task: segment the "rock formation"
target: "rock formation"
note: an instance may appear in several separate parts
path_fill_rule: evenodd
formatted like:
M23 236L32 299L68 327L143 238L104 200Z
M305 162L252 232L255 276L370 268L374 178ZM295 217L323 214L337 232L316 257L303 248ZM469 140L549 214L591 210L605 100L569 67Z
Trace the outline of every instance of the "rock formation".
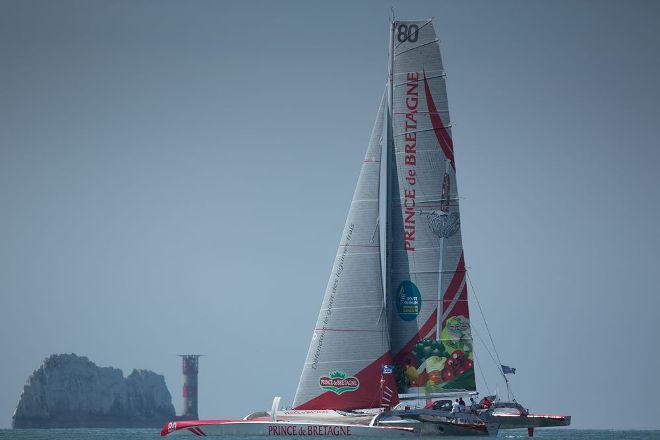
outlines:
M163 376L147 370L135 370L125 379L122 370L110 367L99 367L85 357L80 357L73 354L60 354L48 356L43 363L28 379L12 419L12 427L17 428L117 427L160 427L166 422L175 418L175 411Z

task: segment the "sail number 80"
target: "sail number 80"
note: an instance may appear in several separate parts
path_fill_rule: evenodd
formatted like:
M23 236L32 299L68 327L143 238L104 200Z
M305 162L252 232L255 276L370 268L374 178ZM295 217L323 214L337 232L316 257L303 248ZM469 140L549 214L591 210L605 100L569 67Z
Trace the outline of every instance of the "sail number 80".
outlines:
M397 29L397 40L402 43L406 41L415 43L418 39L418 35L419 27L415 24L408 26L404 24L400 24Z

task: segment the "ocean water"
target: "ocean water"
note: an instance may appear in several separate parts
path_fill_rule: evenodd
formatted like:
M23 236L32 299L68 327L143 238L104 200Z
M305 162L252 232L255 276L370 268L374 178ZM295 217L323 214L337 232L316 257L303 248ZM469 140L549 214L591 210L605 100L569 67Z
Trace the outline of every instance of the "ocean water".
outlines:
M160 438L159 430L155 429L27 429L23 430L0 430L0 440L142 440L155 440ZM535 431L534 438L562 440L613 440L617 439L638 440L660 440L660 431L606 430L547 429L539 429ZM507 430L500 432L497 438L504 439L527 439L527 430ZM240 440L258 440L264 437L241 437ZM309 440L318 440L322 437L315 438L310 436ZM454 437L461 440L467 437ZM439 437L438 438L448 439L451 437ZM193 435L187 438L195 438ZM186 438L177 436L176 438Z

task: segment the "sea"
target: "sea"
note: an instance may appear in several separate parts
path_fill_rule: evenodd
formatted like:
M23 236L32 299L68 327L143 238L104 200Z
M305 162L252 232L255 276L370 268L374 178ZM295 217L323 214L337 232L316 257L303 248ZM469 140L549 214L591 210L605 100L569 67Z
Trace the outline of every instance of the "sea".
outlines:
M0 430L0 440L155 440L161 438L157 429L22 429L18 430ZM565 429L537 429L534 434L534 438L562 440L613 440L617 439L638 440L660 440L660 431L642 430L587 430ZM504 439L527 439L527 430L511 430L501 431L497 438ZM264 437L236 437L237 440L259 440ZM318 440L322 438L309 437L308 440ZM445 440L451 437L437 437ZM467 437L454 437L459 440Z

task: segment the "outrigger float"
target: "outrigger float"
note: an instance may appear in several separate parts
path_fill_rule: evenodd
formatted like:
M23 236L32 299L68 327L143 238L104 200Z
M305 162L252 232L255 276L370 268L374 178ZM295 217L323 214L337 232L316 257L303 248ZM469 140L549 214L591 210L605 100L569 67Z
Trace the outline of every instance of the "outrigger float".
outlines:
M438 40L431 20L391 21L389 75L331 273L291 411L279 409L280 398L275 398L270 411L251 414L240 420L199 420L167 422L160 435L231 436L362 436L385 437L460 435L496 435L500 429L527 428L531 436L535 427L569 426L570 416L533 414L514 401L490 403L452 409L452 397L476 397L473 339L469 316L467 278L461 233L454 149L448 107L444 72ZM497 366L509 386L506 374L511 367Z

